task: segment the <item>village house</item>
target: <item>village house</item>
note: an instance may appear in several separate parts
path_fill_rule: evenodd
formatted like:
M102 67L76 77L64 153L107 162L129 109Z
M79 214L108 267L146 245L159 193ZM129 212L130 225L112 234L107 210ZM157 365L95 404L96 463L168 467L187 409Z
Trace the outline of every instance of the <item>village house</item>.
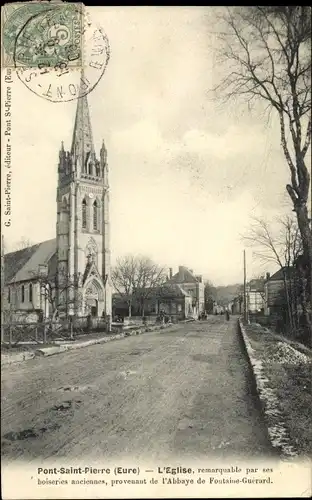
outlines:
M243 294L237 295L239 296L234 297L233 302L231 307L232 313L233 314L237 314L241 315L243 311Z
M117 293L113 295L113 316L118 316L125 317L129 316L129 306L131 303L131 317L142 316L157 316L162 313L170 316L174 319L182 320L188 317L197 318L205 310L204 291L204 284L201 275L193 275L193 271L183 266L179 266L179 270L174 276L170 267L169 271L169 275L166 282L162 286L144 289L137 289L131 296L127 296Z
M250 280L246 287L247 299L247 309L250 314L254 314L262 312L263 313L265 305L265 294L264 290L265 278L259 278Z
M168 315L174 320L182 320L191 315L193 310L192 303L192 296L184 291L180 285L176 284L169 284L168 282L163 285L157 287L138 290L133 295L128 296L117 293L113 294L112 308L113 312L113 318L117 316L124 318L129 316L129 306L131 306L131 317L140 317L145 316L155 318L161 314Z
M293 267L289 267L285 266L279 270L271 276L267 272L267 279L264 285L265 301L264 314L268 316L276 312L287 305L286 301L285 288L285 279L290 289L293 282L294 284L295 268Z
M192 308L190 316L196 318L205 311L205 295L204 288L205 288L202 275L195 275L193 271L184 266L179 266L178 272L173 275L172 272L172 268L170 268L169 273L169 277L168 284L176 284L180 285L183 290L192 297Z

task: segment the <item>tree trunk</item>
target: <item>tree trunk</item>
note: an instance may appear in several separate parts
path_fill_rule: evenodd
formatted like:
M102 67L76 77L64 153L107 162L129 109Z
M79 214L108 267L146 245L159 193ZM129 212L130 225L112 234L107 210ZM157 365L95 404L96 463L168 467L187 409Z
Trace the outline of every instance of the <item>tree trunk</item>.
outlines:
M301 292L300 294L301 304L303 311L304 328L306 332L305 336L309 340L311 335L312 327L311 321L312 305L311 280L312 268L312 234L306 205L298 205L295 209L297 216L298 224L302 240L303 250L303 265L298 266Z
M144 298L142 298L141 305L141 314L143 318L145 314L144 315L145 311L145 302Z
M302 240L303 250L303 255L307 273L306 276L308 280L308 293L311 294L311 278L312 256L312 233L309 220L307 207L305 205L301 205L296 207L295 208L296 213L300 232Z
M294 279L290 281L290 300L292 312L293 321L293 325L295 330L298 331L299 327L298 314L298 292L297 294L298 288L297 278L298 277L294 276Z
M311 334L312 330L311 319L311 308L309 312L309 299L307 296L307 278L305 275L305 271L300 266L298 270L299 278L299 288L300 286L299 298L302 309L302 314L304 334L303 335L304 339L304 343L310 347L311 345Z
M299 206L295 206L295 211L297 216L298 224L302 240L303 248L304 253L309 262L311 268L312 256L312 231L311 233L310 223L308 215L308 211L306 205L298 205Z
M131 318L132 306L131 300L128 304L128 314L129 318Z
M287 308L287 313L291 334L293 334L293 322L292 313L290 296L289 291L289 287L286 274L283 274L284 289L286 298ZM291 276L290 279L291 281Z

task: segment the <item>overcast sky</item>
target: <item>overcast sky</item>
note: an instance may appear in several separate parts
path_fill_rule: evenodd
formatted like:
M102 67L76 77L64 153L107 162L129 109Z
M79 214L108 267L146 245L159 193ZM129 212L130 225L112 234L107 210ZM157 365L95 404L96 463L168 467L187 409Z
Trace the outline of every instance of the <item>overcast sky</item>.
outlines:
M111 191L111 240L112 260L126 253L145 253L161 264L176 269L178 265L184 265L209 278L217 285L242 282L242 265L243 245L239 237L249 225L250 215L272 216L291 207L284 189L288 178L288 170L280 149L278 123L273 113L269 121L259 117L259 113L249 114L242 103L221 108L208 92L218 81L221 73L210 45L213 41L209 32L214 26L214 9L194 7L120 8L91 7L99 23L107 33L111 48L111 58L102 80L88 96L95 142L98 151L103 137L108 150ZM57 161L60 142L64 140L65 148L70 149L76 102L57 104L46 101L33 94L16 78L12 89L13 116L13 174L12 227L3 229L6 243L10 250L23 235L34 243L55 237ZM252 258L252 252L247 250L249 274L258 273L258 267Z

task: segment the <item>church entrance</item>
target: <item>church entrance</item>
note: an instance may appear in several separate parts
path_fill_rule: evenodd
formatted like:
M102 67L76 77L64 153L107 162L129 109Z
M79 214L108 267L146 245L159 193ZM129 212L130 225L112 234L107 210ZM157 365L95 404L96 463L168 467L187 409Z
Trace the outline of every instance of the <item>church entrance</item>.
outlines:
M92 317L97 317L98 315L98 301L95 299L87 299L86 301L86 305L88 306L90 313Z
M100 317L102 314L104 303L103 290L100 283L94 279L87 283L84 292L84 312L85 316L91 315L93 317Z

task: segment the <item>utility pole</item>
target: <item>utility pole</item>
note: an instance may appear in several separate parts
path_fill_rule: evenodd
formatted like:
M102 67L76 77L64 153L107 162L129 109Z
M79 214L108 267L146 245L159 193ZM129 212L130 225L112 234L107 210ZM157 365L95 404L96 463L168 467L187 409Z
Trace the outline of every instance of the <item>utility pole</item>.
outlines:
M245 249L243 253L244 259L244 295L244 303L243 301L244 307L244 319L247 323L247 301L246 284L246 254Z

